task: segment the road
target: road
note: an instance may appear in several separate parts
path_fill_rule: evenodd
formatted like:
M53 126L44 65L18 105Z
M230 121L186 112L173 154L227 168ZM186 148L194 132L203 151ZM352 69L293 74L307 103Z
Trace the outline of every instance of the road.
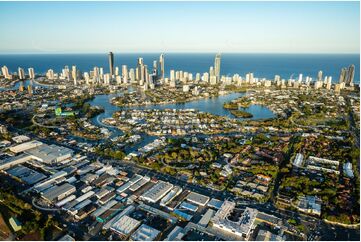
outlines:
M38 123L36 120L37 115L34 115L31 120L33 124L38 126L51 129L56 129L61 127L55 126L48 126Z
M244 204L260 204L255 201L243 199L227 191L219 191L209 188L196 184L188 182L173 176L155 171L148 168L142 167L136 164L129 162L121 162L114 160L104 160L104 162L117 166L123 167L123 169L129 172L133 172L145 176L154 177L158 179L163 180L182 187L183 189L187 189L192 191L197 192L210 197L225 200L225 199L230 200Z
M354 147L358 149L360 148L360 131L357 127L356 122L353 111L351 107L351 102L349 98L346 99L349 109L349 110L346 117L344 118L348 118L350 123L349 128L350 131L355 140ZM360 162L358 162L357 165L358 170L358 174L360 174Z
M325 229L325 231L333 231L335 237L339 233L335 232L339 230L343 233L342 229L330 225L317 218L287 210L281 210L275 207L271 202L263 203L258 203L254 201L244 199L234 195L227 191L219 191L196 184L191 183L170 175L161 173L139 165L129 162L122 162L115 160L104 160L103 162L108 162L113 165L122 167L124 170L140 174L144 176L154 177L161 180L167 181L175 185L181 186L184 190L186 189L203 194L212 198L217 198L221 200L229 200L234 201L241 207L252 207L268 214L270 214L283 219L296 218L311 226L315 224ZM10 127L8 131L15 131L21 134L24 134L32 138L34 138L48 144L54 144L64 146L86 155L91 159L96 160L97 156L93 153L85 152L80 148L46 139L40 138L30 132ZM42 212L51 214L59 221L63 224L66 224L68 229L76 234L80 239L88 236L86 231L85 231L75 224L65 220L61 213L61 211L47 210ZM344 230L348 233L347 237L353 238L355 234L351 234L350 230ZM27 199L29 203L34 202L25 196L24 199ZM328 233L324 235L330 236Z

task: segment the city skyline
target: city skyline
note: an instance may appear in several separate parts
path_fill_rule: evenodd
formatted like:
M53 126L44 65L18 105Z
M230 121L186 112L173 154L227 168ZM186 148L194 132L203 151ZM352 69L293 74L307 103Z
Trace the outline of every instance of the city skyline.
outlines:
M115 53L129 53L142 52L147 53L162 52L167 53L190 52L207 53L211 52L232 53L349 53L359 54L360 48L359 2L249 2L97 2L71 2L61 3L55 2L49 3L39 2L35 3L1 2L0 7L5 10L0 17L0 26L3 31L3 37L0 48L0 54L25 53L101 53L111 51ZM19 15L15 20L10 16L15 12Z
M0 241L360 241L360 2L307 1L238 1L224 2L207 1L162 2L158 1L114 2L86 1L38 2L4 2L0 2L0 210Z

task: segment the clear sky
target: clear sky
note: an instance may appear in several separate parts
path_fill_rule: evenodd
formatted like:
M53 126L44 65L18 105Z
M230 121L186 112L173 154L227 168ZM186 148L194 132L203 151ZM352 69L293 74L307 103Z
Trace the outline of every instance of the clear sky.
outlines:
M38 2L34 3L14 2L0 2L0 53L93 53L113 51L118 52L237 52L260 53L360 53L360 9L359 2Z

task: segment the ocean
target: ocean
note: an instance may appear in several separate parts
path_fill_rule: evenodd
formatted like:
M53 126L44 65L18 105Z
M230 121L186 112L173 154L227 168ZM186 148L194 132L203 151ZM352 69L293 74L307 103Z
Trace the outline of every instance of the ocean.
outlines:
M324 76L332 76L334 82L338 82L341 68L354 64L355 66L355 75L354 82L359 84L360 78L360 54L239 54L230 54L226 53L222 54L221 65L221 74L231 76L237 73L244 77L246 73L253 72L255 77L273 79L276 74L286 79L292 77L296 79L301 72L305 76L316 77L319 70L322 70ZM22 67L27 71L27 67L34 67L36 73L43 74L49 69L53 69L56 72L61 72L61 69L66 65L70 66L75 65L83 72L92 70L94 66L103 67L105 72L109 72L108 56L105 52L104 54L24 54L0 55L0 66L6 65L11 72L16 72L18 67ZM209 71L209 67L214 65L214 61L215 53L165 53L165 62L166 76L169 76L170 69L186 71L195 74ZM114 58L115 66L120 67L124 64L128 66L128 70L136 67L138 57L143 57L144 63L148 65L149 71L152 67L153 60L159 60L160 53L148 53L130 54L114 53L115 59Z

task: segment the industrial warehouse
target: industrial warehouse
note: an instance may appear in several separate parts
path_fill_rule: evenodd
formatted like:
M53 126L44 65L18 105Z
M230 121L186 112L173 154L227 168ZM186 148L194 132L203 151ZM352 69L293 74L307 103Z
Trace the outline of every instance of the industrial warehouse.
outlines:
M204 232L209 238L220 239L230 239L239 238L244 239L255 238L258 234L256 228L258 223L266 223L272 226L279 226L281 220L263 213L258 213L257 209L245 208L238 216L233 213L236 209L236 203L229 201L215 198L198 191L168 181L142 174L138 174L115 165L106 164L96 161L91 162L86 156L76 154L70 149L24 139L24 143L16 143L12 148L14 155L1 162L1 169L4 174L17 179L26 185L25 194L39 194L32 201L34 205L41 209L54 211L59 214L70 223L77 223L87 226L89 235L106 234L110 239L135 240L164 240L171 238L186 239L190 236L195 236ZM291 228L286 224L280 228L283 233L293 233ZM185 228L178 225L186 223ZM268 236L280 236L272 233Z

